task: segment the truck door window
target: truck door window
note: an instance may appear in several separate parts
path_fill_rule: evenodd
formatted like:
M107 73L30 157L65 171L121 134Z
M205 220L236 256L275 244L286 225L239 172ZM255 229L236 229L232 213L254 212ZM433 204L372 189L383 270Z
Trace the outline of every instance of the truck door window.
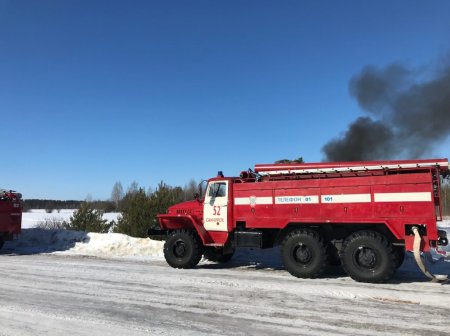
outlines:
M211 197L226 197L226 183L222 182L218 182L214 183L210 186L208 196Z

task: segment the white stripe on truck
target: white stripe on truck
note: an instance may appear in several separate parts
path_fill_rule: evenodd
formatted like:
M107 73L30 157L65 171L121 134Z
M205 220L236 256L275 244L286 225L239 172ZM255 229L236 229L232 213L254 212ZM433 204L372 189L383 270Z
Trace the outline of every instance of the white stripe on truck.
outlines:
M403 192L401 193L374 193L374 202L427 202L432 201L432 196L430 192ZM320 199L320 203L326 204L335 203L371 203L371 194L367 193L368 194L339 194L321 195ZM284 204L319 204L319 196L317 195L303 196L299 195L295 196L275 196L275 204L279 205ZM273 197L262 197L252 196L250 197L238 197L234 199L235 205L263 205L274 204Z
M431 192L405 192L401 193L374 193L374 202L400 202L402 201L407 202L413 202L432 201Z

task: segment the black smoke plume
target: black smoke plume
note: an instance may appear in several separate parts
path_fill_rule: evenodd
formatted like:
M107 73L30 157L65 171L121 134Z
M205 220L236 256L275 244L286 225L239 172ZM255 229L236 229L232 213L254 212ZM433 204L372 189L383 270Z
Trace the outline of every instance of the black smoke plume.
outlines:
M431 154L435 145L447 138L450 133L450 62L446 61L432 77L427 72L414 70L399 64L393 64L381 69L371 66L364 68L361 73L351 79L349 86L350 92L356 99L360 107L366 112L367 116L360 117L350 124L347 131L341 137L333 139L326 144L322 149L327 161L347 161L410 158L418 158Z

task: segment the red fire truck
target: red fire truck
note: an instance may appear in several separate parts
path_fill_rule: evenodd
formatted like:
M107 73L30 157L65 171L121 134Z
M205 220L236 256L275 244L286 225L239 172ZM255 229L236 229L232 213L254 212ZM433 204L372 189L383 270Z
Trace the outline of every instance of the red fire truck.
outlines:
M0 189L0 249L6 240L11 240L15 234L19 234L21 232L22 210L21 194L10 190L11 191Z
M344 270L355 280L365 282L385 282L403 262L405 251L413 251L420 268L431 278L437 279L427 271L421 259L421 252L447 245L446 232L438 230L437 222L442 219L440 188L442 180L450 172L447 158L426 160L418 160L285 164L257 164L254 169L242 172L239 177L225 177L221 174L208 180L205 194L195 200L175 205L169 208L167 213L158 215L160 229L149 229L149 235L165 238L164 255L169 265L176 268L190 268L196 266L203 255L208 259L221 262L229 261L237 247L269 248L280 245L285 268L295 277L312 278L320 276L328 264L341 264Z

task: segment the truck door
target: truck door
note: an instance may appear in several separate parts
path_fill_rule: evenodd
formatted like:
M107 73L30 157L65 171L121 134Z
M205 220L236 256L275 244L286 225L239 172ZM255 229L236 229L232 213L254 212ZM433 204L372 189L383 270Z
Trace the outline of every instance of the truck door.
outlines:
M204 203L204 210L203 214L204 226L207 231L227 231L228 223L228 181L214 181L209 183L207 191L205 196Z

